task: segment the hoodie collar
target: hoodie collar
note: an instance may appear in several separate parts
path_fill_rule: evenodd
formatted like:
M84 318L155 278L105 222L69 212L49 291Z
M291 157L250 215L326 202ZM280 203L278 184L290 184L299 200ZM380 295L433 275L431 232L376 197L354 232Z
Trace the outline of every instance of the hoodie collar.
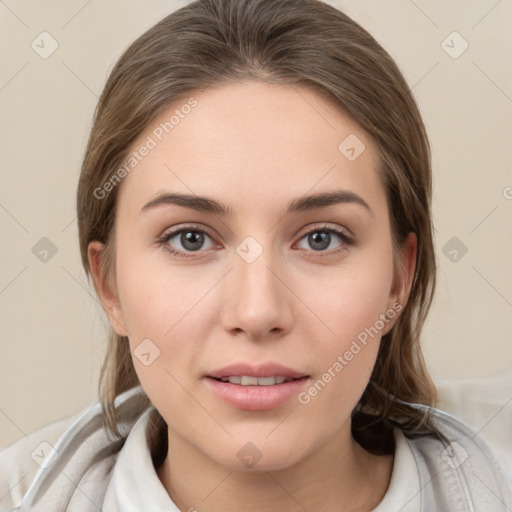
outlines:
M154 467L147 439L147 428L150 415L154 407L149 407L138 419L133 426L125 443L119 454L106 492L102 512L139 512L143 510L164 510L170 512L181 512L171 499L159 478Z

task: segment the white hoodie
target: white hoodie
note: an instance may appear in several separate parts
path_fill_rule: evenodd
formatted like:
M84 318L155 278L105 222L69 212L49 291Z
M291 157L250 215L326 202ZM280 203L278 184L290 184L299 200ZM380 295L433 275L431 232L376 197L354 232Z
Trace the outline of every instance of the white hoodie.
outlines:
M179 512L156 474L146 436L146 429L153 405L137 416L135 413L147 399L141 387L137 386L119 396L116 400L123 439L112 440L105 431L99 403L75 416L50 425L0 451L0 512L57 512L62 511L85 512L93 511L112 512ZM499 512L512 511L512 480L497 460L489 445L472 429L452 416L436 409L431 409L433 423L446 439L427 437L409 439L397 428L394 432L396 445L394 466L390 484L386 494L374 512ZM201 512L202 504L192 505L188 510Z

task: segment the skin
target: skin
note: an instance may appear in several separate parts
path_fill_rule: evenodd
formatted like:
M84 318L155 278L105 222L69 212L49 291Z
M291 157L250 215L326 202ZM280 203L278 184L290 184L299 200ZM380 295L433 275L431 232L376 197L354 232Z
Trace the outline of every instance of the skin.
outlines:
M88 250L96 289L116 333L128 337L132 352L146 338L160 349L160 356L147 367L133 356L133 362L143 388L168 425L169 453L156 474L180 510L216 511L297 511L372 510L382 500L390 481L394 456L372 456L350 436L350 415L369 381L382 335L390 330L398 314L305 406L294 398L277 409L259 412L241 410L223 402L206 387L203 375L234 362L278 362L312 376L305 390L350 348L352 341L396 303L406 304L415 267L417 237L411 232L401 249L402 274L394 276L390 225L384 187L377 172L378 158L375 145L366 132L325 98L304 87L248 82L218 86L193 95L199 103L138 165L120 184L116 225L116 264L114 284L100 278L102 244L92 241ZM142 207L162 191L204 195L230 205L236 213L233 219L169 204L141 213ZM283 217L284 207L296 197L341 188L362 195L374 214L357 204L345 203ZM155 242L162 234L189 223L211 230L198 251L181 244L179 234L166 243L193 256L186 259L171 255ZM333 234L326 249L317 250L304 231L323 222L352 234L356 243L348 245ZM349 161L337 148L349 134L356 134L367 147L355 161ZM235 250L248 235L254 238L264 251L253 263L247 263ZM236 454L249 441L261 452L261 458L251 469L244 465ZM160 122L168 119L179 105L173 105L149 126L134 145L136 149Z

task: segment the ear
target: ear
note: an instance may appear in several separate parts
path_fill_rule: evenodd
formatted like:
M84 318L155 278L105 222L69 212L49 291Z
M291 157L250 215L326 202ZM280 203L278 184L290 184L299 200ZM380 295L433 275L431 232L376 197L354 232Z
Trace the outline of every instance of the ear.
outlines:
M112 282L113 280L102 276L102 260L104 245L97 241L89 242L88 249L88 258L96 292L99 298L111 325L117 334L121 336L128 336L124 321L116 287Z
M399 258L394 273L392 286L388 300L388 308L394 310L393 305L399 304L401 307L400 312L404 309L410 293L416 265L417 247L417 237L414 232L410 232L404 241L401 248ZM383 335L390 331L397 319L399 315L396 315L387 325L383 332Z

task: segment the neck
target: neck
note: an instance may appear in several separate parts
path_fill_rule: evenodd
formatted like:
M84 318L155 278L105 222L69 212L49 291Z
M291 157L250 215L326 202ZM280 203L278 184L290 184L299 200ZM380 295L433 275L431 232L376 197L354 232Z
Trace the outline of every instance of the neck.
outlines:
M238 471L219 464L198 450L175 432L168 431L169 449L164 462L157 470L158 476L173 501L180 510L195 512L224 512L235 508L249 512L271 512L285 510L292 512L303 512L308 509L322 512L364 510L371 510L377 506L385 495L391 476L394 455L375 456L363 449L351 436L350 429L345 427L298 462L284 469L268 471Z

